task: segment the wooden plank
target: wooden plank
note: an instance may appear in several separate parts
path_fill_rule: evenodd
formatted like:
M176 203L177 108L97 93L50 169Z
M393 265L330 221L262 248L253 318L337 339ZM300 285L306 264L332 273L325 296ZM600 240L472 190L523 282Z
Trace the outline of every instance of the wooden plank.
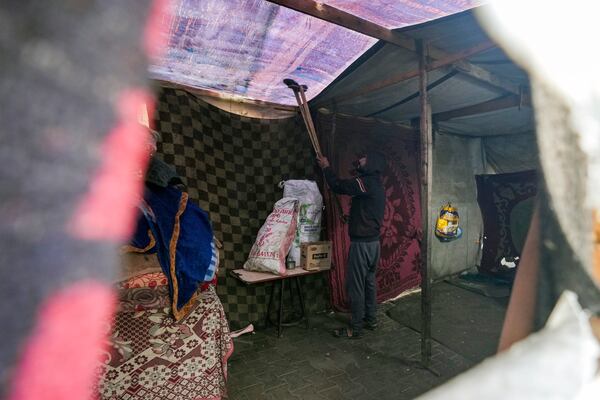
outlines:
M428 72L450 65L455 66L458 71L469 76L474 79L482 81L485 85L513 93L519 93L519 89L518 85L507 82L495 76L482 68L470 64L461 59L488 49L494 47L493 43L487 41L455 54L448 54L428 64L426 68ZM402 72L391 76L386 79L382 80L348 93L338 96L339 99L347 99L368 94L419 76L419 68Z
M463 60L453 63L453 67L476 83L484 85L485 87L514 94L520 94L521 90L518 84L498 76L481 67L474 65Z
M526 135L535 135L535 131L533 128L528 130L522 131L513 131L501 133L490 134L486 134L476 133L478 134L458 133L450 130L446 130L442 126L435 131L443 134L465 138L472 138L491 139L501 137L521 136Z
M528 95L524 95L523 97L515 95L508 95L500 97L488 101L465 107L435 114L433 116L433 122L439 122L446 121L451 119L474 115L521 106L521 105L531 107L531 102Z
M369 85L363 87L357 90L339 95L335 100L340 101L345 100L359 96L363 96L394 85L402 82L419 76L419 69L408 71L401 73L393 75L386 79L381 80Z
M240 269L230 270L230 274L234 277L247 284L252 284L269 282L294 277L308 275L325 271L327 270L308 270L298 267L287 271L287 274L284 276L266 272L248 271L249 270Z
M470 48L465 49L456 53L448 54L443 53L438 50L438 58L428 64L427 68L428 72L436 69L462 60L466 63L464 59L474 55L493 48L496 47L495 43L489 40L478 44Z
M311 0L266 0L272 3L277 4L314 17L363 34L405 48L411 45L412 40L398 33L377 24L354 15L337 8Z
M385 120L373 117L359 116L348 114L335 112L323 107L318 108L318 112L326 115L333 114L337 116L355 118L359 120L368 121L370 122L375 121L380 124L389 125L395 126L397 133L411 137L415 137L415 134L418 134L418 127L410 126L402 122Z
M372 117L411 101L419 97L420 92L418 91L406 97L378 111L370 113L365 117ZM453 69L446 74L437 80L427 85L427 90L430 91L443 83L454 76L459 72Z
M519 85L516 83L510 80L502 78L479 66L472 64L465 59L477 53L474 51L466 57L460 59L456 59L452 64L452 66L466 76L470 77L474 82L478 82L485 85L486 87L505 92L516 94L520 93ZM434 60L446 59L450 59L453 57L445 51L430 45L429 50L429 57ZM484 44L482 44L481 52L487 50Z
M431 231L429 210L431 203L432 190L431 186L432 180L432 133L431 108L427 88L428 84L427 59L426 49L420 40L417 44L417 50L419 57L419 80L420 102L420 125L421 173L421 202L423 235L421 243L421 263L420 268L421 280L421 362L425 367L429 367L431 356L431 291L429 273L432 258L430 237Z
M416 51L415 40L408 35L384 27L334 7L311 0L266 0L271 2L337 25L398 46L412 52ZM518 93L518 85L504 79L497 78L488 71L465 61L466 58L495 47L495 43L486 41L477 45L454 54L450 54L434 47L430 47L429 55L434 61L429 68L430 71L453 63L464 74L484 82L493 87L513 93ZM386 80L383 86L364 87L364 92L358 91L342 96L349 98L381 89L411 78L418 76L418 71L411 73L401 73L392 78Z

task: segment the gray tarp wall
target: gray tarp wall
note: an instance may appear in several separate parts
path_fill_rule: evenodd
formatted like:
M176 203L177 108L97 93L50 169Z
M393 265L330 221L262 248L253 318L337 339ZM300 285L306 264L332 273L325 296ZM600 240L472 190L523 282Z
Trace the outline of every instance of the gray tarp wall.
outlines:
M434 227L439 210L447 201L458 207L463 236L455 241L444 243L434 238L432 242L432 257L431 274L433 279L438 279L464 271L477 266L481 257L480 248L480 241L483 230L482 216L477 201L477 190L474 175L483 174L505 173L537 169L538 162L536 141L533 133L511 135L471 137L435 132L433 144L433 167L432 200L430 211L432 228Z
M433 166L432 199L430 211L430 222L433 230L441 207L448 202L457 207L460 217L460 226L463 231L462 237L450 242L441 242L436 238L432 238L432 253L431 276L435 279L454 274L476 266L479 260L479 242L483 227L481 214L477 202L477 194L474 175L484 173L482 150L482 140L478 138L470 138L435 132L433 146Z
M501 136L487 137L482 140L484 148L484 163L486 167L485 173L507 173L537 169L538 167L537 145L534 131L522 134L506 135Z

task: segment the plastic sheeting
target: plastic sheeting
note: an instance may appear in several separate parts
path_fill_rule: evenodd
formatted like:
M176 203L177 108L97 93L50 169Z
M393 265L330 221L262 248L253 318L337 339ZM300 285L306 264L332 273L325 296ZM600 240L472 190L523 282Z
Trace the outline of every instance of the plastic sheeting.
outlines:
M483 166L480 138L470 138L436 133L434 137L432 179L432 199L429 212L431 226L435 226L437 217L441 207L448 202L457 207L460 217L460 226L464 235L459 239L449 242L441 242L436 239L431 240L432 251L431 278L436 279L457 274L478 264L480 259L479 246L479 240L483 230L482 216L477 201L477 189L474 175L483 172Z
M168 50L158 64L150 66L150 73L153 78L169 81L192 87L212 90L253 99L291 105L296 103L292 92L281 82L285 78L291 78L309 86L308 99L314 98L355 60L377 41L374 39L338 26L262 0L176 0L168 17L162 22L168 26ZM424 22L469 9L484 2L480 0L374 0L369 2L352 0L330 0L326 3L390 28L402 27Z
M404 27L421 23L444 16L460 12L475 7L484 3L484 0L430 0L426 1L420 0L373 0L369 1L353 0L325 0L320 2L322 2L383 26L389 29Z
M534 114L531 108L526 107L519 109L513 106L513 108L484 113L461 118L457 118L439 123L439 129L444 131L467 135L478 136L492 136L532 132L534 125Z
M537 169L539 165L537 144L534 132L528 134L521 134L491 137L482 139L485 153L487 173L507 173Z

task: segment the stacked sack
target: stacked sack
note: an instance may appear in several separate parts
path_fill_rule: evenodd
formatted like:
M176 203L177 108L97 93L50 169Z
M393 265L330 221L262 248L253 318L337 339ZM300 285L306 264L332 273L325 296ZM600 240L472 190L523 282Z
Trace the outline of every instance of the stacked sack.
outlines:
M289 253L288 258L294 261L296 265L300 265L301 251L301 243L320 241L321 224L323 205L323 199L316 182L307 180L289 180L279 184L284 188L283 196L297 199L299 203L298 208L299 210L297 220L296 231L292 245Z
M289 251L295 236L298 216L298 200L294 198L285 197L275 203L273 210L259 231L255 242L243 267L244 269L252 271L271 272L275 274L282 275L286 275L286 256Z

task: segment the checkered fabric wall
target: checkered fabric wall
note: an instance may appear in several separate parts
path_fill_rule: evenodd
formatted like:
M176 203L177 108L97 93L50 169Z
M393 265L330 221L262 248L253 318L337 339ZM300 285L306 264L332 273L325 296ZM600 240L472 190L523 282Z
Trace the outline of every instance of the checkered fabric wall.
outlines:
M173 165L185 181L189 195L205 210L209 212L216 236L223 244L217 290L233 329L248 323L263 324L269 295L270 284L246 286L227 274L227 270L241 268L254 242L257 232L272 209L274 203L282 197L282 190L276 186L282 179L314 179L314 156L311 151L310 142L300 119L276 119L272 120L248 118L229 113L206 103L185 91L163 88L160 92L155 124L162 137L158 147L157 156L167 163ZM326 274L305 277L303 281L307 304L312 311L326 309L328 302Z

